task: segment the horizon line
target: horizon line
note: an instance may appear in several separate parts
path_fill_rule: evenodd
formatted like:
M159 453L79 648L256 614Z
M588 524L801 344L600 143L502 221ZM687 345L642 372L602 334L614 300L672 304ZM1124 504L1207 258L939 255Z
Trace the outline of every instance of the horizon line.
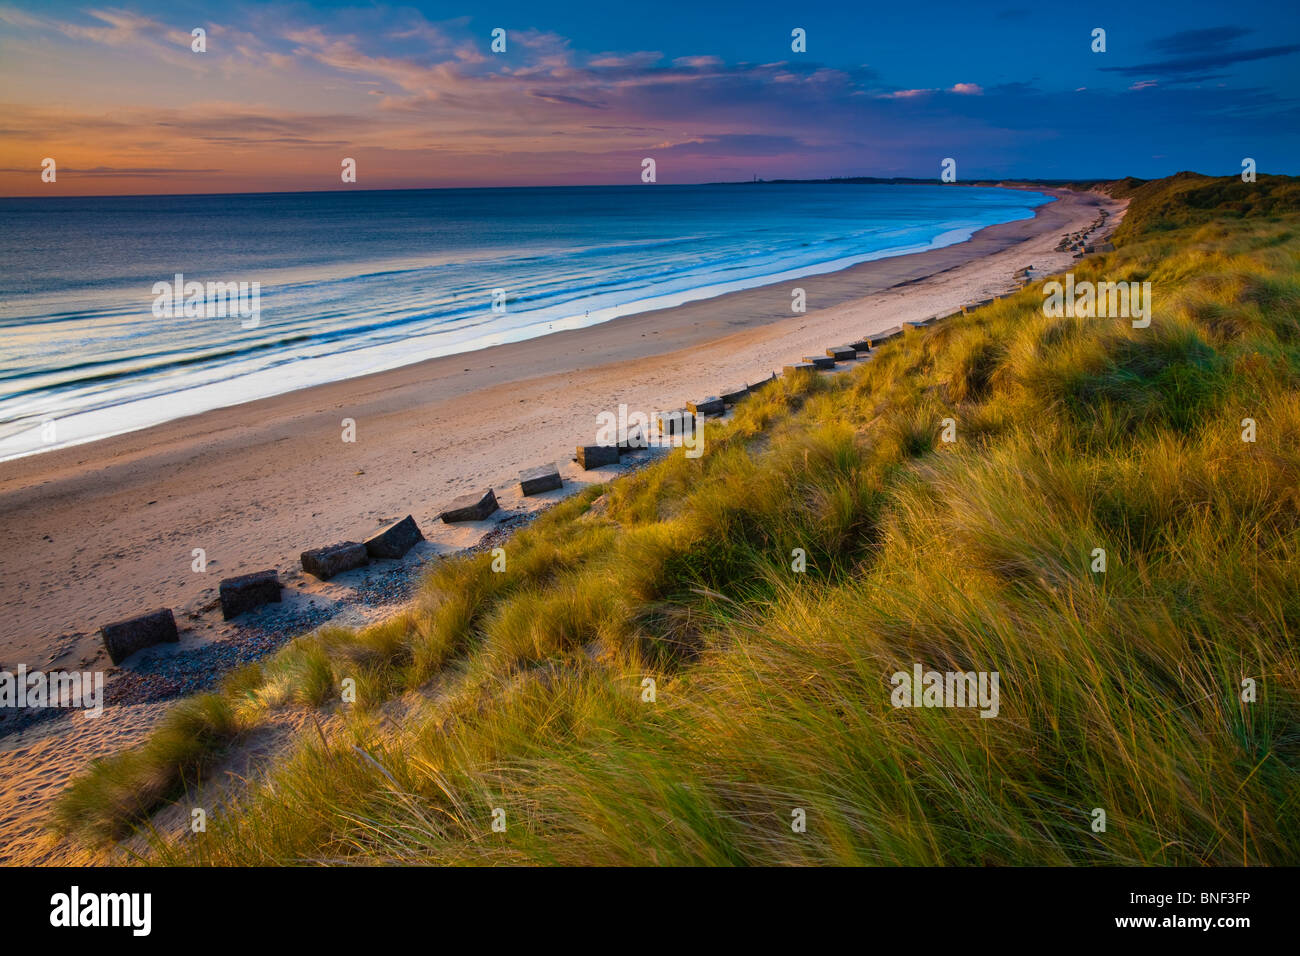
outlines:
M757 179L751 180L719 180L683 183L586 183L537 185L515 184L488 186L399 186L354 188L334 186L311 189L279 190L244 190L201 192L152 193L89 193L47 196L24 194L2 194L1 199L167 198L192 197L298 195L325 193L460 191L515 189L584 189L639 188L646 186L675 187L785 185L867 182L879 184L963 186L984 186L1011 183L1050 185L1115 182L1127 179L1149 182L1153 180L1130 176L1110 177L1106 176L1051 178L1018 177L978 178L946 183L938 179L900 176L847 175L830 177ZM1212 178L1219 178L1208 174L1194 173Z

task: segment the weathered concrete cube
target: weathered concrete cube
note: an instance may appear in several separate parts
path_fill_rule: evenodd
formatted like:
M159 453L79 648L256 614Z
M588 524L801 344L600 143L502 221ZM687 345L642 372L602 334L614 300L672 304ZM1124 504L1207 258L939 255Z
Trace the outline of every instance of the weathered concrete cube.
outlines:
M904 330L900 326L895 326L875 334L871 338L873 346L886 342L901 335Z
M865 352L869 352L873 341L869 338L863 338L850 343L850 347L859 353Z
M412 516L409 515L399 521L392 523L364 541L366 552L371 558L400 559L424 538Z
M778 378L778 373L774 371L771 375L766 378L761 379L749 384L748 388L751 394L761 389L765 386L776 382Z
M694 432L696 424L695 417L690 411L682 409L669 412L659 413L659 425L660 433L666 435L685 435L688 431Z
M725 404L722 398L715 396L711 396L704 399L687 403L687 410L697 416L713 416L722 415L725 410Z
M300 558L303 570L323 580L327 580L337 575L369 563L366 546L357 542L348 541L302 552Z
M928 323L921 321L909 321L904 324L909 328L920 329L925 328Z
M835 346L827 349L826 354L836 362L843 361L848 361L856 359L857 351L853 346Z
M499 508L493 488L483 493L462 495L457 498L440 514L440 518L446 523L480 520L484 520Z
M801 362L783 366L783 374L788 375L807 372L810 373L816 371L816 365L806 362Z
M165 642L177 643L179 638L172 609L163 608L126 620L112 623L103 627L100 632L112 663L118 664L139 650Z
M219 594L223 617L227 620L268 603L277 603L281 601L281 584L276 570L272 569L224 579L219 583Z
M830 369L835 367L835 359L828 356L815 356L803 356L803 362L812 364L816 369Z
M724 390L720 396L724 404L728 406L733 406L749 395L750 390L747 385L742 385L737 387L732 387Z
M583 445L576 448L576 461L583 470L619 463L619 450L617 446L611 445Z
M520 473L520 486L521 494L525 496L533 496L562 487L562 480L556 465L552 463L525 470Z

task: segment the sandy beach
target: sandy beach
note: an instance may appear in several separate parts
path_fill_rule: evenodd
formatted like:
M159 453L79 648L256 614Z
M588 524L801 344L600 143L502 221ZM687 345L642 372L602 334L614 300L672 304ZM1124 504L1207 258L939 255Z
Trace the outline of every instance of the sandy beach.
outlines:
M6 584L0 604L0 665L67 668L105 665L98 626L159 606L191 611L211 603L219 578L272 567L291 573L303 549L364 535L410 512L428 534L441 507L457 495L489 486L505 489L530 464L568 461L576 444L595 441L596 413L623 404L646 412L671 409L735 383L754 381L798 357L902 322L954 311L962 305L1013 288L1012 273L1025 266L1048 272L1068 267L1071 254L1052 251L1062 234L1085 228L1110 201L1103 196L1063 191L1033 219L985 228L966 243L621 318L597 326L438 359L184 418L141 431L4 463L0 485L0 571ZM791 316L791 288L806 289L808 312ZM200 576L191 569L195 547L207 552L207 571ZM356 421L356 442L341 440L345 417Z

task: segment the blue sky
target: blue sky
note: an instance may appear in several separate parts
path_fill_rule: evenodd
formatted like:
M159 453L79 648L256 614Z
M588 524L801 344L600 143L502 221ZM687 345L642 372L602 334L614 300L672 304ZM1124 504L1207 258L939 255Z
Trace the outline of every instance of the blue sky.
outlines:
M1247 155L1265 172L1300 173L1300 4L1129 3L1059 5L930 3L903 4L515 2L476 4L236 3L6 3L0 4L0 193L40 194L39 161L55 157L68 193L230 191L337 187L340 158L356 157L362 187L638 182L642 158L655 157L659 182L865 175L935 177L945 156L957 159L959 178L1159 176L1185 169L1234 175ZM507 29L506 54L489 50L494 26ZM207 30L207 51L192 52L190 29ZM1092 29L1106 30L1106 53L1091 52ZM807 33L807 53L790 50L795 26Z

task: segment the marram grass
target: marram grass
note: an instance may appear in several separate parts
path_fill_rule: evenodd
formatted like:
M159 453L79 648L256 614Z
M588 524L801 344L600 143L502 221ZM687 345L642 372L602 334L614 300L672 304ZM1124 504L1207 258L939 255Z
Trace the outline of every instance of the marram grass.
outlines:
M1181 178L1136 189L1117 252L1078 264L1075 279L1150 281L1155 299L1151 327L1135 330L1125 319L1047 319L1038 287L890 344L850 376L783 381L745 402L730 425L709 427L704 457L668 459L559 505L506 544L507 572L493 573L488 555L442 563L406 614L360 633L327 629L226 680L222 693L182 703L143 749L98 763L63 796L59 824L88 837L117 836L199 777L226 745L280 707L330 712L336 732L306 735L209 819L205 834L149 832L149 860L174 864L431 863L444 864L847 864L1246 865L1300 863L1300 193L1292 180L1263 177L1248 196L1229 181ZM894 709L889 676L918 662L928 669L999 672L1000 712L988 720L973 709ZM343 678L357 680L357 704L337 704ZM940 440L942 419L955 420L957 441ZM1256 421L1256 441L1242 441L1243 419ZM1244 679L1258 688L1254 702L1242 701Z

